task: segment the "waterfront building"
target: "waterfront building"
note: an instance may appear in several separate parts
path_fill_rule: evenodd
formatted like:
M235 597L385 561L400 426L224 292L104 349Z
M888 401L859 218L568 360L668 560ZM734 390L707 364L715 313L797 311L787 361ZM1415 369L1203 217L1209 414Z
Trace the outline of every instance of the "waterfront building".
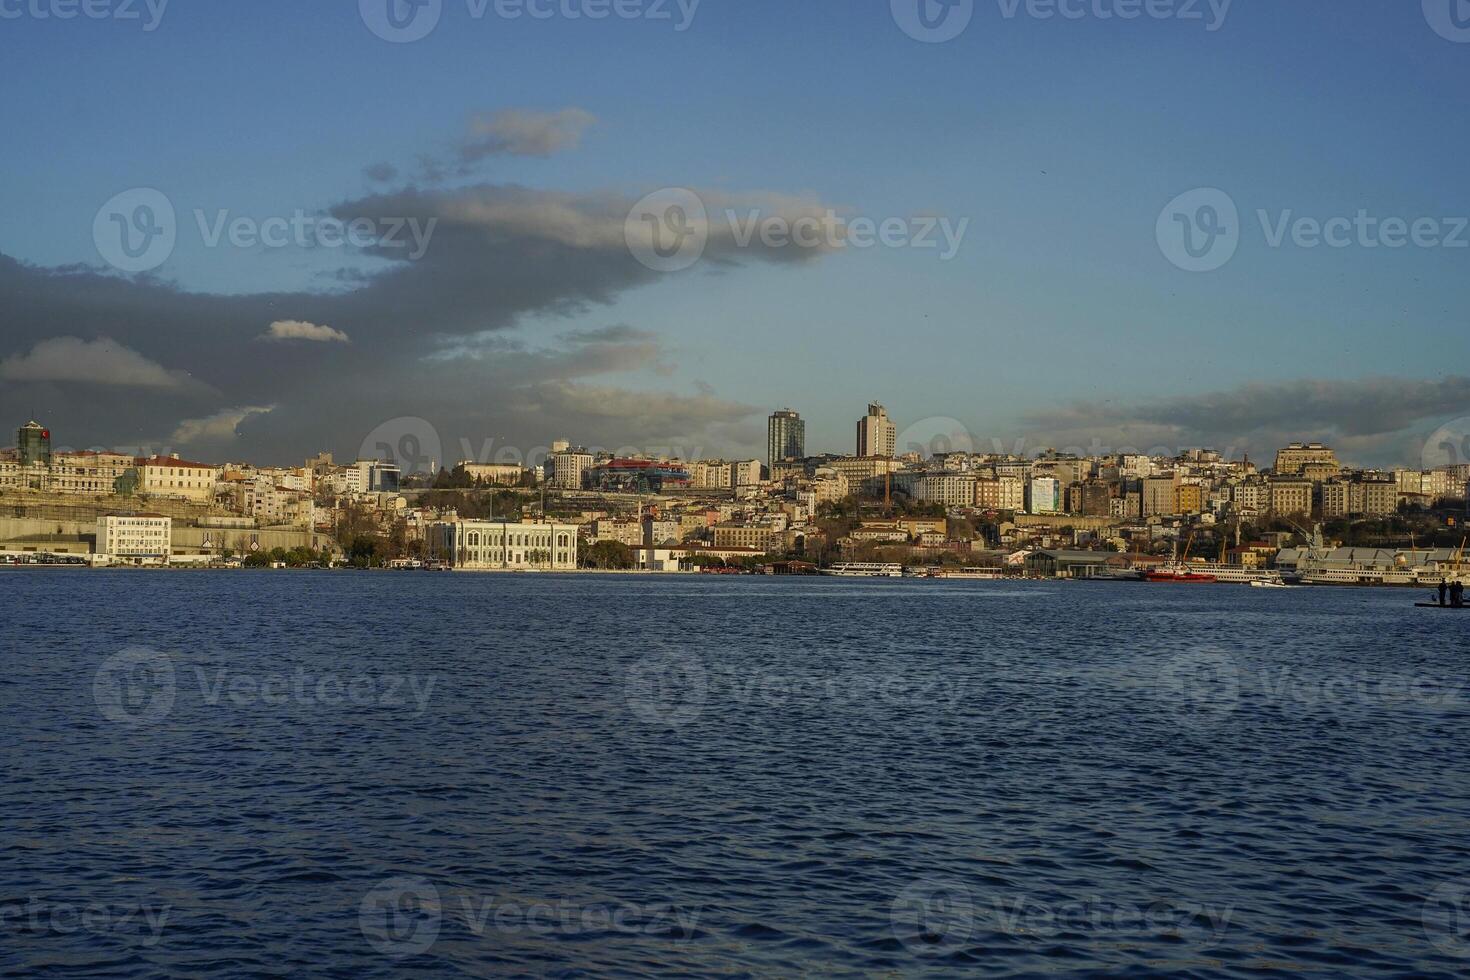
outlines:
M96 526L96 552L130 564L168 564L171 554L172 522L169 517L156 514L115 514L99 517Z
M868 405L867 415L857 422L856 456L861 457L893 457L896 449L896 426L889 418L885 408L880 404L872 403Z
M801 459L805 457L805 422L796 411L784 409L775 412L768 418L768 428L767 463L773 473L776 464L788 460Z
M578 536L576 527L562 524L458 520L434 524L428 535L431 551L436 558L446 561L452 568L466 570L576 570L578 561Z

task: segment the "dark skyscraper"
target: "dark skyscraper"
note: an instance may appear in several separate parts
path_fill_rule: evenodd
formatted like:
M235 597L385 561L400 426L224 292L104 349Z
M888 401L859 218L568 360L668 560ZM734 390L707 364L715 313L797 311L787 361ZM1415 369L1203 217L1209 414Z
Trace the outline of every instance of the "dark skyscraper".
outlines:
M774 468L775 464L788 459L800 459L805 457L805 424L797 412L788 409L784 409L771 414L768 423L768 466Z

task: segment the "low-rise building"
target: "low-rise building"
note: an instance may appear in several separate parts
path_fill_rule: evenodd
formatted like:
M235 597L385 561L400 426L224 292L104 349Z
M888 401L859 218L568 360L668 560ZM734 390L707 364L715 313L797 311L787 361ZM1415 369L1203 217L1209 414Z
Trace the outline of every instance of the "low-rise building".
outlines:
M134 564L168 564L171 555L172 523L170 518L162 515L145 513L106 515L98 519L96 530L96 552L120 562Z
M437 558L448 562L451 568L465 570L544 570L563 571L576 570L578 562L577 527L563 524L458 520L434 524L429 535L430 552Z

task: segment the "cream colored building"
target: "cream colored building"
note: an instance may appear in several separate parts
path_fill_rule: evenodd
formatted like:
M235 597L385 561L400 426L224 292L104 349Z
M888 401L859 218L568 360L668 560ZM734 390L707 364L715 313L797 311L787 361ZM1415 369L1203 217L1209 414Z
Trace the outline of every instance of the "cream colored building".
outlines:
M596 461L594 456L585 450L569 448L554 452L548 456L546 464L547 477L552 486L562 489L582 490L584 476L594 465Z
M106 515L98 519L96 527L96 552L126 563L137 564L168 564L171 554L172 523L170 518L154 514Z
M915 482L913 494L915 500L940 504L946 507L973 507L976 496L976 479L972 474L950 473L928 473Z
M716 525L713 530L715 548L746 548L755 549L761 553L767 553L773 540L779 537L780 532L771 526L726 523Z
M688 464L692 488L698 490L711 490L730 489L732 485L732 470L731 465L722 460L696 460Z
M894 457L896 446L896 427L881 404L873 403L868 406L867 414L857 422L856 454L860 457L876 456L881 457Z
M137 459L136 466L139 475L138 492L146 496L185 500L201 504L213 503L219 468L206 464L183 460L176 456L165 457L155 456Z
M474 570L540 570L563 571L576 570L578 562L578 529L571 525L539 523L478 521L460 520L435 524L429 533L431 551L436 558L447 561L453 569Z
M730 463L730 482L733 487L750 486L761 484L762 466L760 460L745 460Z
M1340 464L1333 450L1319 443L1294 443L1286 448L1279 450L1276 457L1275 472L1278 477L1302 475L1308 465L1313 465L1318 478L1326 478L1336 474L1341 469Z
M1271 497L1271 510L1278 515L1310 515L1312 511L1313 484L1309 480L1286 479L1276 479L1270 483Z
M1177 474L1145 478L1142 483L1142 496L1143 516L1179 514L1179 501L1178 496L1179 482Z

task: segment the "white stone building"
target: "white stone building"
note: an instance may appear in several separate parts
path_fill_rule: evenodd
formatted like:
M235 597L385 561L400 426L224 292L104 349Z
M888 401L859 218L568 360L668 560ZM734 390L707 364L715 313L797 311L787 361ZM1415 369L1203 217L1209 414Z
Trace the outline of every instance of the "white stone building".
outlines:
M130 514L126 515L106 515L98 519L96 533L96 552L122 562L134 564L168 564L171 556L172 531L170 518L154 514Z
M459 520L434 525L430 538L431 550L436 558L447 561L453 569L474 570L532 570L565 571L576 570L578 563L578 531L575 526L558 524Z

